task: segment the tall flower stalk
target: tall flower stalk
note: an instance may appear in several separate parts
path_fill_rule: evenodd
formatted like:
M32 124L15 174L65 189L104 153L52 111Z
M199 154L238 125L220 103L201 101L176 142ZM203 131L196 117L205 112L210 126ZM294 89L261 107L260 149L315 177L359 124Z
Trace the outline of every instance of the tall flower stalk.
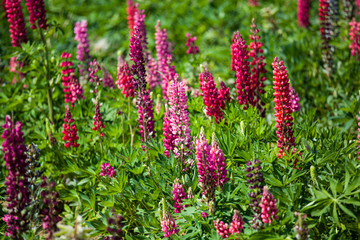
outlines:
M89 65L91 59L90 52L90 47L87 30L87 21L85 20L81 20L83 21L76 22L74 28L75 40L78 41L77 50L77 54L76 58L81 62L78 66L80 71L80 79L82 80L87 78L88 71Z
M334 50L332 45L330 45L330 42L332 33L332 29L330 11L330 5L329 0L319 0L319 14L320 26L321 42L322 56L324 65L326 72L326 74L330 77L332 72L333 64L332 59Z

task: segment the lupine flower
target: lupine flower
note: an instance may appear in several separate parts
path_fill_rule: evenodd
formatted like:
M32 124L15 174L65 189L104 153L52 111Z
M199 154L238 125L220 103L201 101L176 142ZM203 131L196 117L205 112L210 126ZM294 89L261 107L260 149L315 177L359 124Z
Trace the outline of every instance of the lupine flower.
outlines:
M48 25L47 26L46 12L44 2L44 0L26 0L26 5L28 8L30 14L29 17L29 21L31 24L31 28L34 29L38 28L39 27L42 29L46 30Z
M330 7L329 0L319 0L319 13L320 27L322 51L322 55L325 69L326 69L328 75L330 75L332 70L332 60L333 48L330 44L330 42L332 31L330 13Z
M136 88L136 84L135 82L129 66L127 62L122 58L119 55L118 59L117 78L116 84L118 88L122 90L121 92L126 98L135 96Z
M139 132L141 136L141 142L147 142L151 136L153 139L155 136L154 126L153 101L150 97L150 93L149 90L145 90L147 91L141 91L138 95L137 104L139 116L138 120L139 122Z
M350 29L349 34L351 42L352 41L350 46L349 47L351 50L351 55L353 56L357 56L357 60L360 56L360 22L356 22L354 18L349 24L350 25Z
M57 225L57 223L61 221L61 217L58 215L63 211L60 207L59 197L59 193L55 191L56 182L49 182L47 178L45 176L41 176L43 181L40 185L40 186L43 190L41 193L42 203L43 201L43 206L40 212L41 215L43 219L43 228L47 233L47 238L45 239L49 240L53 239L53 237L54 233L58 230Z
M186 46L188 47L187 54L192 54L194 55L199 53L199 50L195 43L195 42L197 39L197 37L195 36L193 36L189 33L186 34L187 40Z
M293 137L293 121L291 103L290 92L291 94L288 74L286 68L284 65L283 60L279 62L276 56L272 65L274 69L273 73L274 75L274 91L275 100L274 98L275 106L275 116L276 126L278 129L276 133L278 138L277 145L279 149L278 157L281 158L286 155L285 151L288 152L295 146L295 137ZM292 165L296 166L297 161L296 159ZM292 152L296 152L296 148L294 148Z
M229 229L229 224L222 221L219 222L219 218L218 220L214 221L214 226L217 232L221 237L222 239L229 238L230 234L231 236Z
M89 81L94 84L95 84L95 88L94 91L95 95L97 94L99 86L101 85L101 80L103 80L99 78L97 74L98 71L102 69L101 68L98 62L97 62L95 58L90 64L89 71Z
M130 32L130 36L132 36L134 30L135 22L135 18L134 20L135 14L138 10L137 8L137 4L136 4L131 0L127 0L127 15L128 25Z
M164 154L165 155L168 157L170 156L170 151L171 153L174 149L175 148L174 141L176 137L176 136L172 131L172 126L170 120L170 114L168 110L167 110L164 115L163 130L163 134L164 136L163 141L165 149Z
M233 36L233 43L231 46L232 61L231 66L232 70L236 72L236 85L238 96L239 104L244 105L243 109L247 109L248 105L251 104L254 97L253 89L250 85L250 80L251 75L248 59L249 52L247 50L247 46L240 33L236 32Z
M308 28L306 27L308 27L310 23L309 18L309 14L310 4L309 0L298 0L298 13L297 15L298 19L298 23L300 27Z
M273 221L274 220L278 219L277 212L278 214L278 210L276 204L277 201L269 191L267 186L264 186L263 191L263 192L260 204L261 210L261 218L263 223L267 224L267 223L271 224Z
M356 4L358 8L359 13L358 11L359 16L360 14L360 0L356 0Z
M9 62L10 66L9 71L12 72L16 73L12 80L12 84L16 83L18 80L23 78L25 74L20 71L23 66L24 68L24 62L18 61L17 62L17 57L12 57ZM24 84L24 88L26 88L25 86Z
M216 181L217 185L221 187L222 188L225 183L229 180L227 177L227 171L226 167L225 158L223 152L220 148L218 142L216 138L215 133L213 133L212 140L212 144L210 152L210 156L211 160L214 164L213 177Z
M253 7L258 6L259 6L259 0L248 0L248 4Z
M296 234L296 239L301 240L308 240L309 230L306 223L304 222L305 218L306 220L307 214L302 214L296 211L294 212L294 216L298 218L298 219L294 228L294 230Z
M75 75L75 70L73 67L73 62L69 59L71 58L71 54L65 52L63 52L61 56L61 58L65 60L63 60L60 65L62 68L61 72L62 74L62 83L64 87L63 92L64 90L65 96L65 103L71 103L73 108L74 106L75 101L76 101L81 98L84 99L83 90L77 79Z
M207 218L208 214L206 212L202 212L202 214L201 214L203 218Z
M250 204L249 204L252 208L255 214L256 215L260 214L260 205L259 207L262 192L263 188L263 185L262 185L264 181L263 174L261 171L261 161L256 159L253 162L249 161L247 163L247 168L244 170L248 173L246 174L247 180L248 185L249 183L249 188L251 191L249 194L250 200Z
M164 130L165 141L172 141L164 145L169 147L165 154L168 156L170 150L174 153L176 158L178 158L184 167L184 159L192 153L193 145L191 134L190 126L189 113L187 109L187 97L185 92L184 83L178 80L174 80L170 85L169 90L169 108L168 112L165 117L166 118L164 126L165 132Z
M100 174L100 176L115 177L116 173L115 172L114 166L113 168L109 163L104 163L101 165L102 171Z
M240 234L242 230L244 227L245 222L243 220L242 216L238 210L234 210L234 213L231 225L229 230L230 234Z
M136 82L138 91L145 91L146 89L146 76L145 61L142 44L141 39L142 39L140 30L136 27L135 27L134 31L130 39L130 55L129 53L130 59L135 63L131 66L131 70L133 74L133 75L137 77Z
M12 40L12 46L15 47L20 47L22 43L26 43L28 39L27 36L24 17L23 14L21 4L21 0L5 0L5 4L6 16L10 25L10 36Z
M292 86L290 86L290 99L292 112L296 112L295 111L299 112L301 110L300 99L298 94Z
M220 82L219 96L221 104L221 108L224 109L225 109L225 104L226 102L230 103L231 100L230 95L230 89L226 86L224 82Z
M74 28L75 40L78 41L77 50L77 59L82 63L78 65L78 66L80 70L80 76L85 77L85 74L86 76L88 70L89 64L91 58L90 53L90 46L87 31L87 21L85 20L81 20L83 21L76 22Z
M250 86L252 89L254 99L250 99L253 106L257 107L261 114L264 115L264 108L263 110L264 103L261 99L261 95L265 93L264 86L265 88L264 82L267 78L263 75L267 72L265 68L266 64L265 62L265 58L262 54L264 52L262 48L263 44L260 41L261 36L259 34L259 30L253 17L250 32L251 32L250 37L251 41L249 45L250 50L248 54L250 59L251 71L251 82Z
M155 88L157 85L161 84L162 77L161 76L159 70L159 65L157 61L149 54L148 56L147 69L148 73L147 74L146 80L149 85L149 89L151 90Z
M202 92L203 99L206 111L207 116L214 116L216 122L219 123L223 118L223 113L221 109L222 104L222 99L220 96L219 91L216 87L215 83L212 76L210 72L205 68L204 71L199 74L200 85L200 89Z
M177 226L174 219L170 213L168 212L164 212L163 218L161 222L162 231L164 232L164 237L165 237L169 238L170 236L175 234L179 232L179 229L177 229Z
M10 117L7 115L5 119L5 123L1 126L4 130L1 136L4 140L2 144L4 155L5 164L8 171L8 176L5 180L6 192L7 198L6 198L8 213L1 219L7 224L8 228L5 234L5 236L17 239L22 239L21 234L24 233L27 228L29 221L27 217L26 208L30 202L30 197L28 177L26 173L28 167L27 165L25 151L26 153L26 146L22 143L24 143L22 128L22 123L18 122L14 125Z
M66 112L63 127L64 130L62 132L64 135L63 139L65 148L73 147L77 147L80 145L76 142L79 138L77 134L76 124L72 124L74 123L74 119L73 119L70 111L68 105L66 105Z
M115 86L113 78L109 72L107 71L105 67L102 67L103 75L103 87L107 87L111 89L115 89Z
M144 10L137 10L135 13L134 17L135 23L134 27L138 29L140 34L139 35L139 36L141 40L142 48L145 55L145 60L147 60L147 56L148 54L146 50L148 49L147 44L147 33L145 23L145 19L146 15L144 14Z
M174 203L175 213L180 213L185 207L186 206L182 205L182 199L186 199L187 197L186 193L185 192L182 183L181 185L178 178L176 178L173 185L173 191L172 191Z
M123 232L122 228L124 227L124 222L123 224L124 218L120 215L118 215L113 211L112 217L107 218L107 221L108 225L106 229L106 231L112 234L112 237L107 237L103 240L122 240L123 238Z
M98 101L98 99L96 99L95 102L95 111L93 125L95 126L91 129L99 132L101 137L104 137L104 133L101 130L105 128L105 124L104 126L100 110L100 105Z

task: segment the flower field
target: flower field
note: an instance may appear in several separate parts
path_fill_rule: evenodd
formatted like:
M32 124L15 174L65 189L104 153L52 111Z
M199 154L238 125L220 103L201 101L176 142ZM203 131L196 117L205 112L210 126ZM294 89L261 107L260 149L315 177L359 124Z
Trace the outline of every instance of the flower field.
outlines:
M0 239L102 239L106 240L153 239L360 239L360 0L243 0L239 1L203 0L164 1L154 0L89 1L79 0L2 0L0 28L0 122L1 128L0 167Z

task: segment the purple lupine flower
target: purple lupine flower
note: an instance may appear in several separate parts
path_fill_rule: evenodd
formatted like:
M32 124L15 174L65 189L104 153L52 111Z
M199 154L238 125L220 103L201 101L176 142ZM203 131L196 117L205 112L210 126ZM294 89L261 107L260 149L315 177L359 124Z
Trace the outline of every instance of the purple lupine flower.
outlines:
M28 8L30 14L29 15L29 20L32 29L35 29L39 27L42 29L46 30L48 26L46 16L46 12L44 2L44 0L26 0L26 5Z
M78 65L78 66L80 70L80 76L84 77L87 73L91 57L90 54L90 46L88 38L87 29L87 21L85 20L81 20L83 21L76 22L74 28L75 40L78 41L77 50L77 59L82 63Z
M150 93L148 89L144 91L140 91L138 95L137 102L138 111L139 115L138 122L139 120L139 132L141 135L141 142L147 142L151 136L153 138L155 137L154 124L154 118L153 101L150 97ZM143 147L142 145L143 149L145 149L144 145Z
M163 134L167 136L168 132L170 132L170 138L165 137L165 141L166 140L172 139L173 142L169 144L169 149L167 148L168 151L172 151L175 155L175 157L179 159L184 168L184 162L185 158L191 154L193 149L192 145L193 145L191 134L190 136L191 131L189 127L190 125L188 108L187 103L187 97L185 92L184 83L178 80L174 80L170 85L169 92L169 108L168 112L165 117L164 121L169 121L164 124L164 128L167 127L166 132Z
M145 23L145 19L146 15L144 14L144 10L138 10L135 12L134 19L134 24L135 22L134 28L138 28L138 29L140 33L140 37L143 51L145 55L145 60L147 60L147 52L148 48L147 44L147 33Z
M28 165L26 159L26 146L22 143L24 143L22 128L23 124L19 121L14 125L9 115L7 115L5 119L5 124L1 125L4 131L1 137L5 140L2 144L4 155L5 164L8 171L8 175L5 182L7 198L6 198L8 213L1 219L6 222L8 227L7 231L5 232L5 236L17 239L21 239L21 234L24 233L30 220L27 219L26 207L30 204L30 193L28 188L29 184L27 170Z
M148 55L147 69L148 73L146 79L147 83L149 84L149 88L150 90L154 89L157 85L161 84L161 80L162 78L159 71L159 66L157 61L150 55Z
M59 194L55 189L56 183L54 182L49 182L47 178L44 176L41 177L43 181L40 185L40 187L44 189L41 193L41 196L43 204L43 208L41 209L40 213L43 219L43 225L42 223L43 228L47 233L47 238L45 239L49 240L53 239L53 237L54 233L58 230L57 227L57 223L61 221L62 218L58 215L63 211L60 207Z
M117 79L116 84L118 88L122 90L121 92L126 98L129 97L133 97L135 96L136 88L137 87L132 74L130 68L128 64L123 58L119 56L118 58Z
M267 223L271 224L272 223L274 219L278 219L277 212L278 214L278 210L276 204L277 201L269 191L269 190L267 186L264 186L261 200L260 204L261 210L261 216L262 222L266 224Z
M115 86L114 81L112 75L108 72L104 66L102 67L103 75L103 85L104 89L106 87L110 88L115 89Z
M112 234L112 237L107 237L103 240L118 240L123 239L123 232L122 228L124 227L124 222L123 224L124 219L123 216L119 215L116 214L113 209L113 212L112 217L107 218L107 221L108 225L106 229L106 231Z
M290 86L290 99L292 112L296 112L295 111L299 112L301 110L300 99L298 94L292 86Z
M187 41L186 46L189 47L187 51L187 54L192 54L194 55L199 53L199 50L195 43L195 42L197 39L197 37L196 36L192 36L190 33L186 33Z
M185 207L186 206L182 205L182 199L186 199L187 197L186 193L185 192L182 183L181 185L178 178L176 178L173 185L173 190L172 192L173 196L173 200L175 201L174 205L175 211L175 213L180 213Z
M234 210L233 219L229 230L230 234L240 234L243 228L245 223L242 217L242 216L238 210Z
M298 13L297 15L298 19L298 23L300 27L302 27L307 28L310 23L309 21L309 17L310 1L308 0L298 0Z
M28 41L25 24L25 22L22 10L21 4L21 0L5 0L5 4L6 16L10 25L10 36L12 40L12 46L15 47L20 47L22 42L23 43L24 43Z
M229 180L227 177L227 172L224 154L223 153L219 146L218 142L216 138L215 133L213 133L212 140L212 144L210 152L210 156L211 160L214 164L213 175L213 177L216 181L217 185L221 187L222 188L225 183Z
M113 168L109 163L104 163L101 165L102 171L100 174L100 176L111 177L115 177L116 173L115 172L114 166Z

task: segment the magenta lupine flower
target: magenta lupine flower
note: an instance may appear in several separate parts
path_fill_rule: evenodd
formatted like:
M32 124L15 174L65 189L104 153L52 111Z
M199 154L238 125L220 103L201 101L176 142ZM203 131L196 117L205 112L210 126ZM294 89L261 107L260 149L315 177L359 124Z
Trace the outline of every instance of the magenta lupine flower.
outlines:
M242 216L238 210L234 210L234 213L231 225L229 230L230 234L240 234L243 228L245 223L242 217Z
M222 188L225 183L229 180L227 177L227 171L226 167L225 158L223 152L220 148L218 142L216 138L215 133L213 133L212 140L212 144L210 152L210 156L211 160L214 164L213 177L216 181L217 185L221 187Z
M222 110L223 109L225 108L225 104L226 102L230 103L231 100L230 95L230 89L226 86L224 82L220 82L219 96L221 105Z
M201 216L204 218L205 218L209 215L205 212L202 212Z
M175 213L180 213L185 207L185 205L182 205L182 199L186 199L187 197L187 196L183 188L183 187L182 183L181 185L178 178L176 178L173 185L173 191L172 191L174 203Z
M23 43L24 43L28 41L25 24L25 22L22 10L21 4L21 0L5 0L5 4L6 16L10 25L10 36L12 40L12 46L15 47L20 47L22 42Z
M177 229L177 226L174 219L170 213L166 211L166 212L163 213L163 218L161 222L162 231L164 232L164 237L165 237L169 238L170 236L175 234L179 232L179 229Z
M138 11L137 7L138 8L137 4L136 4L131 0L127 0L127 15L128 25L130 32L129 31L130 36L132 36L134 29L135 23L135 19L134 19L136 11L137 13Z
M101 130L105 128L105 124L104 126L103 121L100 110L100 105L97 98L97 100L95 102L95 111L93 125L95 126L91 129L99 132L101 137L104 137L104 133Z
M274 220L278 219L277 212L278 214L278 210L276 204L277 201L269 191L267 186L264 186L263 191L263 192L260 204L261 210L261 216L262 222L266 224L266 223L271 224L273 221Z
M141 39L142 39L140 30L135 26L134 32L130 39L130 55L129 53L130 59L135 63L130 67L134 77L135 75L137 78L135 81L137 86L137 90L140 91L145 91L146 89L146 76L145 61L142 44Z
M272 65L274 69L273 73L274 75L274 91L275 100L274 98L275 106L275 116L276 126L278 129L276 133L278 138L277 145L279 149L278 157L281 158L286 155L285 151L290 152L291 148L295 146L295 138L293 135L293 121L291 103L290 92L291 94L288 74L286 68L284 65L283 60L279 62L276 56ZM296 167L297 162L297 158L293 163L293 166ZM293 148L293 152L296 152L296 148Z
M141 137L141 142L147 142L151 136L153 138L155 137L154 124L154 118L153 101L150 97L150 93L148 89L139 93L137 101L139 117L138 119L139 123L139 128L140 128L139 132L142 138Z
M118 59L117 78L116 84L118 88L122 90L121 92L126 98L129 97L133 97L135 96L136 88L136 82L135 82L129 66L127 62L121 57L119 55Z
M310 24L309 19L309 14L310 4L309 0L298 0L298 13L297 15L298 19L298 23L300 27L302 27L307 28L309 25Z
M115 86L114 81L112 75L107 71L105 67L102 67L103 75L103 85L104 89L106 87L110 88L115 89Z
M147 75L146 80L149 85L149 89L151 90L155 88L157 85L161 84L162 77L161 76L159 70L159 66L157 61L149 54L148 53L147 71Z
M76 22L74 28L75 40L78 41L77 50L77 54L76 58L81 62L78 66L79 68L80 75L83 79L87 74L91 57L90 54L90 47L87 30L87 21L85 20L81 20L83 21Z
M62 211L60 207L59 194L59 193L55 191L56 182L49 182L47 178L44 176L41 177L43 181L40 185L40 187L44 189L41 193L42 203L43 201L44 206L41 210L40 213L43 218L43 225L42 223L43 228L48 234L46 239L49 240L53 239L53 236L57 229L57 223L61 221L62 218L59 215Z
M140 37L143 50L143 51L145 55L145 60L147 60L147 57L148 53L146 50L148 49L147 44L147 33L145 23L145 19L146 15L144 14L144 10L139 10L135 12L134 19L135 23L134 27L138 29L140 33Z
M301 110L300 99L298 94L292 86L290 86L290 99L292 112L297 112L295 111L299 112Z
M30 24L31 22L31 28L34 29L38 28L39 27L45 30L46 30L48 25L47 26L46 12L44 2L44 0L26 0L26 5L28 8L30 14L29 19Z
M190 125L189 115L187 103L187 97L185 92L184 83L177 80L171 82L169 89L169 108L168 112L165 116L164 123L164 132L165 140L164 138L165 148L168 144L167 153L171 151L175 154L175 157L179 159L184 168L184 161L187 156L191 155L193 147L192 146L193 144L191 134L190 136L191 131L189 127ZM167 141L171 141L169 144Z
M65 103L71 103L73 108L74 107L74 103L80 98L84 99L83 90L75 75L75 70L73 67L73 63L70 59L72 55L68 53L64 52L63 52L61 56L63 60L60 65L62 68L61 72L62 74L62 83L64 87L63 92L64 90L65 96Z
M222 239L229 238L229 237L231 234L229 230L229 224L222 221L219 222L219 218L218 220L214 221L214 226L217 232L221 237Z
M63 129L62 133L64 134L63 141L65 141L64 145L65 147L66 148L73 147L77 147L80 145L76 142L79 138L77 134L77 131L76 124L74 124L74 119L73 119L70 111L68 105L66 105L66 112L64 120Z
M349 47L351 50L351 55L353 56L357 56L357 60L360 56L360 22L356 22L354 18L349 24L350 25L350 29L349 34L351 42L352 41L350 46Z
M197 39L197 37L195 36L193 36L189 33L186 34L187 40L186 46L188 47L187 54L192 54L194 55L199 53L199 50L195 43L195 42Z
M207 116L214 116L216 123L219 123L223 118L223 113L221 109L222 106L226 106L222 103L222 98L220 98L219 90L216 87L215 83L211 74L205 67L203 73L202 71L199 75L200 85L200 89L202 92L203 99L206 111Z
M265 58L262 54L264 52L262 48L263 44L260 41L261 36L259 34L259 30L253 17L250 32L251 32L250 37L251 41L249 46L249 50L248 57L253 60L250 61L251 69L250 86L252 94L248 97L253 97L253 99L249 99L251 104L256 107L263 116L265 113L263 107L265 103L262 101L260 96L265 93L264 86L265 88L264 82L267 78L263 75L267 72L265 68L266 64L265 62Z
M26 207L30 204L30 193L28 188L29 184L27 170L28 165L26 159L26 146L24 145L24 141L22 129L22 123L18 121L14 126L10 116L6 115L5 122L2 126L4 130L1 136L4 141L2 144L4 155L5 164L8 171L8 176L5 181L6 191L7 198L6 198L8 213L1 219L6 222L8 227L7 231L5 232L5 236L17 239L22 239L21 234L24 233L30 220L27 219Z
M247 109L248 105L252 103L251 99L254 99L254 95L252 91L253 90L250 85L250 80L251 74L248 60L249 56L249 52L247 50L247 46L240 33L236 32L233 36L233 43L231 46L232 61L231 66L232 70L236 72L236 85L238 96L239 104L244 105L243 109Z
M258 6L259 6L259 0L248 0L248 4L253 7Z
M100 174L100 176L111 177L115 177L116 175L114 167L113 167L108 163L104 163L101 165L102 171Z
M170 120L170 114L168 110L167 110L164 115L163 130L163 134L164 136L163 141L165 149L164 154L165 155L168 157L170 156L170 152L173 152L174 148L175 148L174 141L176 137L175 134L172 133L172 126Z

